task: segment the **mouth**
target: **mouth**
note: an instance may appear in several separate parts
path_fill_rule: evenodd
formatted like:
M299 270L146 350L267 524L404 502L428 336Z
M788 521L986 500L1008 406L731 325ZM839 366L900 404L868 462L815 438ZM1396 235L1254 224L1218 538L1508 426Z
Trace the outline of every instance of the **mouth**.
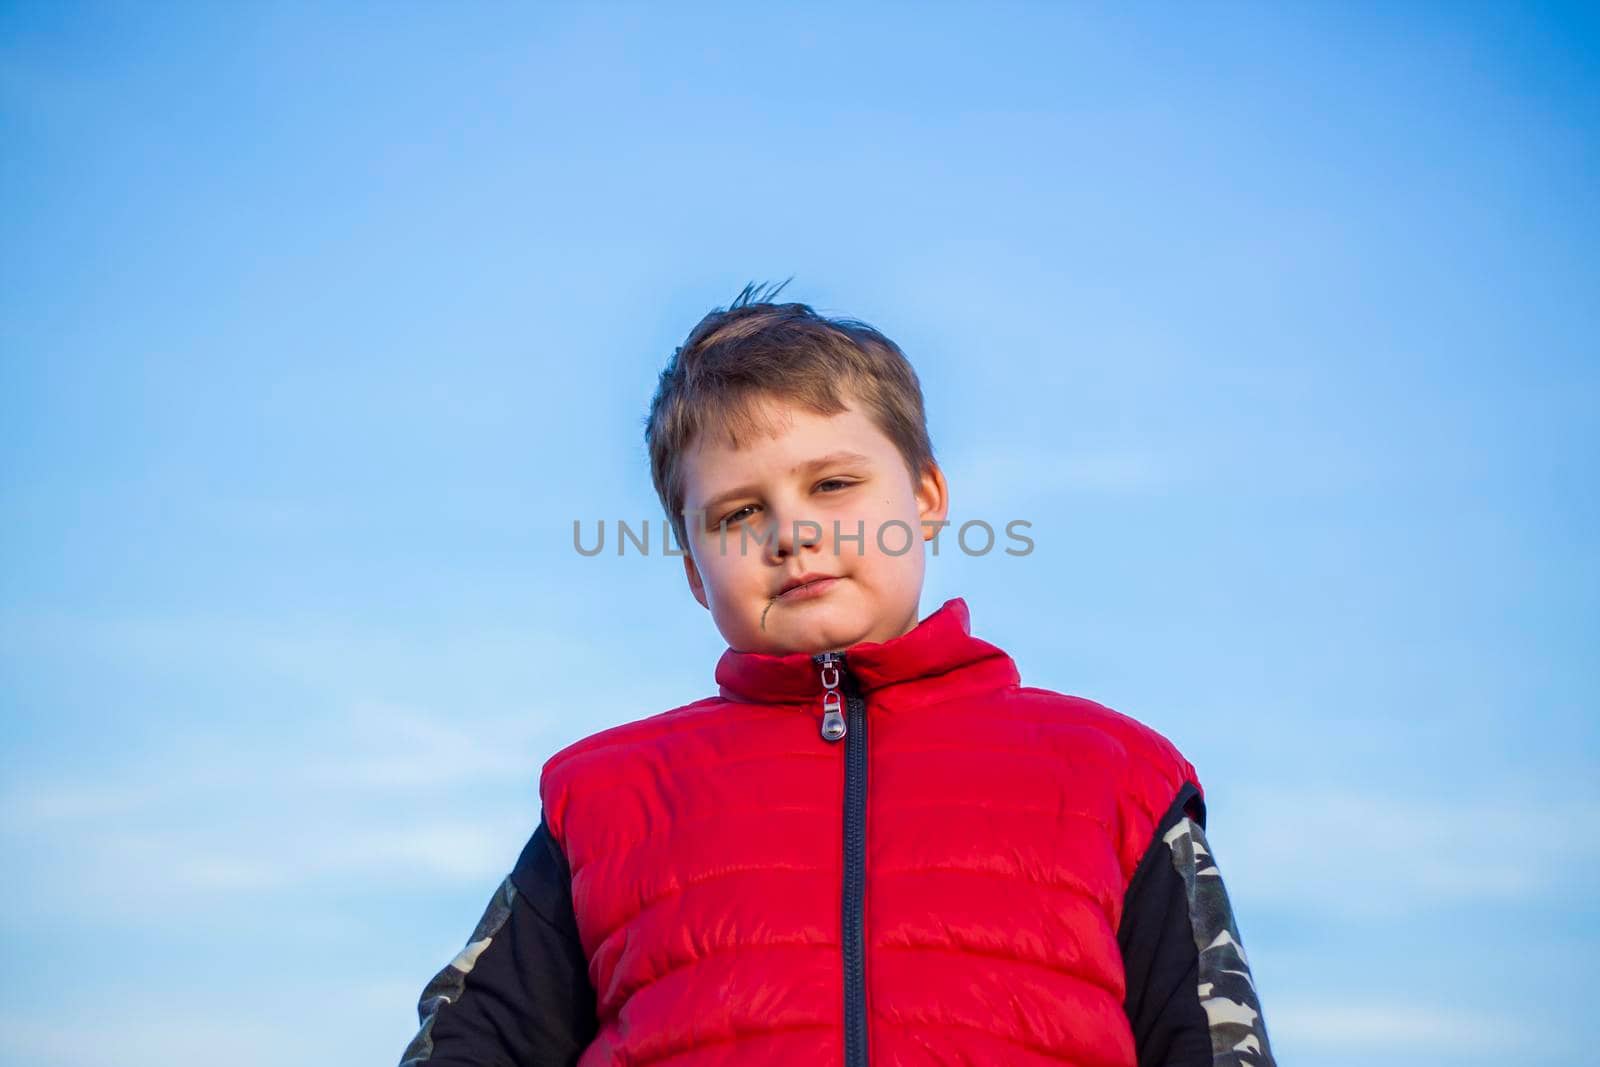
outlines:
M788 584L770 599L761 614L760 627L765 632L767 615L774 605L781 603L786 605L825 595L842 579L830 576L814 575L805 575Z
M842 579L821 575L806 575L787 585L773 599L788 602L805 599L825 593Z

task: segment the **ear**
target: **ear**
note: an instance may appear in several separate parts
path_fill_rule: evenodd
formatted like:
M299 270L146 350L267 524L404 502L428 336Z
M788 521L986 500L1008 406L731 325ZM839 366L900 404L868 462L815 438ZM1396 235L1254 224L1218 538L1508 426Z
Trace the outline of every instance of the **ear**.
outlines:
M701 606L709 609L703 581L690 553L686 551L682 556L686 577L692 593Z
M931 540L940 532L938 528L930 529L927 524L941 522L947 518L949 501L947 480L937 462L929 459L924 466L922 475L915 488L915 493L924 540Z

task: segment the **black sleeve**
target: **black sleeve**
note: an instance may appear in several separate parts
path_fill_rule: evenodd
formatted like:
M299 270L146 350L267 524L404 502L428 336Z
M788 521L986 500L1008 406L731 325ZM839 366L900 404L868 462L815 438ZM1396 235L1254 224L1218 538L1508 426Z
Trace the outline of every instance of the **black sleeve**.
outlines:
M1126 986L1125 1010L1133 1031L1139 1067L1275 1067L1255 987L1222 879L1205 837L1206 808L1195 784L1185 782L1158 824L1148 848L1127 887L1118 938L1125 966Z
M400 1067L572 1067L597 1032L595 1000L571 902L571 875L564 855L542 818L511 872L498 887L464 949L426 984L417 1007L421 1027L403 1054Z

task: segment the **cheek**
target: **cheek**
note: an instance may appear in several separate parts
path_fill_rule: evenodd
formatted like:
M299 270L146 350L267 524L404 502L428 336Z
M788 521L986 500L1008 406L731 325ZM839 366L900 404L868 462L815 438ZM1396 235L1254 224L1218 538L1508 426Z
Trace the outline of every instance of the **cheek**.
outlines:
M892 553L907 542L908 536L912 541L921 540L918 530L919 517L914 497L896 495L880 498L874 501L873 511L867 518L866 551L867 555L904 559L904 554L896 558ZM891 551L885 551L878 546L880 529L882 543Z
M904 519L915 515L917 511L915 497L904 491L894 491L876 498L872 501L872 510L879 521L886 521L897 518Z
M759 550L754 540L741 555L740 540L736 533L730 533L725 552L714 535L703 548L700 556L702 573L711 576L715 583L730 592L742 592L742 587L761 582L759 576L763 566Z

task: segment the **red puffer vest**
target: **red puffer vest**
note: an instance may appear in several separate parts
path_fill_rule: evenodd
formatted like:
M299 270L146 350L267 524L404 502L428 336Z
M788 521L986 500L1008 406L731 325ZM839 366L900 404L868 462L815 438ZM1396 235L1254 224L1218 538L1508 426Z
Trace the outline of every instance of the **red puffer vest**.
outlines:
M546 822L571 864L573 904L596 995L599 1030L579 1066L817 1065L1031 1064L1134 1065L1136 1050L1123 1008L1124 973L1116 936L1127 882L1184 779L1199 783L1193 767L1164 737L1135 720L1086 699L1021 686L1015 663L1002 649L971 636L966 602L956 597L897 638L815 655L725 652L715 668L719 695L592 735L549 758L540 779Z

